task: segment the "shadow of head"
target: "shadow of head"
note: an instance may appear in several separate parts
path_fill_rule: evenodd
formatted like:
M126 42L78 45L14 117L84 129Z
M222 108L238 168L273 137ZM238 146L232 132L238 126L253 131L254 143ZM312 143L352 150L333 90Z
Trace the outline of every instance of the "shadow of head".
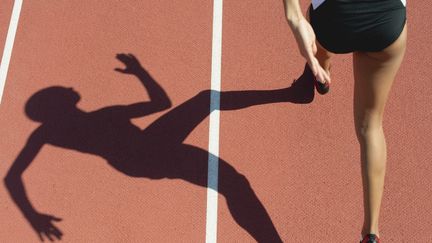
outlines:
M25 106L25 114L32 120L39 122L47 122L47 121L60 119L72 111L76 110L76 105L81 98L78 92L77 92L72 88L68 88L60 86L53 86L40 90L31 96L28 100Z

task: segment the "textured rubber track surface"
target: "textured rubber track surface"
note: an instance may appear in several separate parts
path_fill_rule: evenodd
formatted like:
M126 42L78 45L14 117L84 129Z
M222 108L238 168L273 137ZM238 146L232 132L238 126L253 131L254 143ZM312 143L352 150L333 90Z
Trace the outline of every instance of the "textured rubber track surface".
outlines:
M22 176L28 198L37 211L62 218L62 222L53 222L63 233L62 242L204 242L206 234L206 191L208 136L208 94L201 91L210 89L213 1L36 1L24 0L0 110L0 177L4 178L32 133L40 125L24 114L25 104L36 91L52 86L72 87L82 97L76 107L87 112L111 106L126 105L150 100L147 90L135 76L113 71L124 66L115 56L119 53L132 53L171 100L172 107L130 120L137 128L144 130L155 121L162 121L148 130L145 141L139 144L147 156L134 157L142 174L131 176L137 170L112 166L101 154L92 154L45 143ZM302 75L305 61L299 54L294 38L284 18L282 1L225 1L223 8L222 66L222 91L238 91L222 97L220 124L220 162L217 242L254 242L258 239L266 239L270 242L319 242L330 237L334 242L358 242L363 218L362 193L360 170L360 149L355 136L352 105L354 85L351 54L335 55L332 61L332 80L330 92L323 96L310 93L306 75ZM432 6L425 0L407 2L408 40L405 57L391 90L385 110L384 123L388 154L385 186L380 216L380 237L383 242L432 242L431 186L432 182L431 150L432 90L430 83L432 59L428 52L432 34L428 24ZM37 242L37 235L12 199L3 183L0 187L0 242ZM13 1L0 0L0 43L2 49L6 37ZM124 140L110 140L103 131L92 135L98 143L120 142L114 151L124 151L134 141L129 133L119 130L117 135ZM295 78L302 94L282 90L290 87ZM92 133L96 127L86 127L84 122L80 127L84 133ZM299 98L313 98L313 102L302 104ZM68 130L64 130L59 136L68 141ZM302 2L302 9L306 12L307 2ZM109 122L119 121L116 115Z

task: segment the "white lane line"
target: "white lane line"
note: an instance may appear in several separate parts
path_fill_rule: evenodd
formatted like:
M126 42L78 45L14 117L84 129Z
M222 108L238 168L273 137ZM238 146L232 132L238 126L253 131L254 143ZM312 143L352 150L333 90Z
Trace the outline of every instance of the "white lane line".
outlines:
M7 35L5 45L3 52L3 54L0 66L0 105L1 103L2 97L6 79L10 60L14 41L19 19L20 13L21 12L22 0L15 0L12 12L12 14Z
M217 222L218 200L218 188L219 144L219 132L220 114L219 110L220 104L221 70L222 33L222 12L223 0L214 0L213 13L213 27L212 50L211 88L210 107L209 143L208 172L207 193L206 238L206 243L216 243L217 239Z

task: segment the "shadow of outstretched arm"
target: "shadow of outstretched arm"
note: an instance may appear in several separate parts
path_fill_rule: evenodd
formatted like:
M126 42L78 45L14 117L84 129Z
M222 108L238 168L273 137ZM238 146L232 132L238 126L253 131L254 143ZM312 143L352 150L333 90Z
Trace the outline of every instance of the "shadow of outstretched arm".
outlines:
M29 138L26 144L17 157L4 179L5 185L13 200L25 217L29 222L38 235L42 242L44 236L52 241L54 236L60 240L63 234L57 227L53 225L52 221L61 221L61 219L54 216L37 212L28 199L22 180L22 174L31 163L44 144L43 133L42 129L40 127L35 130Z
M168 109L172 106L171 102L168 96L164 90L151 76L141 65L138 60L135 56L129 53L130 54L117 54L116 57L119 61L123 62L126 66L124 69L116 68L114 70L121 73L135 75L141 82L147 91L151 101L144 102L140 102L128 105L119 105L107 107L97 110L100 112L106 112L121 116L121 117L132 118L145 116L153 113Z

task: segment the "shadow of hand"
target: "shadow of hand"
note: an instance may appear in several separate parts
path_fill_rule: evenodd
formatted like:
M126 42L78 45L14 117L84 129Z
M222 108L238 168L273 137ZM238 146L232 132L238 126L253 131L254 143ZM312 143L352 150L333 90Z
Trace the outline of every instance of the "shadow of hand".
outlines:
M60 241L63 234L56 226L55 227L51 221L55 221L59 222L63 219L50 215L37 213L28 218L31 224L31 225L38 235L41 241L44 241L43 237L47 238L51 241L54 241L53 236L55 236Z
M124 69L116 68L113 70L126 74L135 74L139 71L144 69L142 67L141 65L135 56L129 53L130 54L118 54L117 53L116 58L122 62L126 65L126 68Z

